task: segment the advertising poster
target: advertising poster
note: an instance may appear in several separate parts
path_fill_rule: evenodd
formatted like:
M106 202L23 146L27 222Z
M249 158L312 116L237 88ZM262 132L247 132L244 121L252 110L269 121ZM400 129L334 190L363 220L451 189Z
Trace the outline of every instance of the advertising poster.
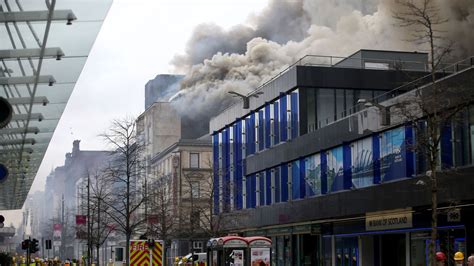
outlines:
M381 143L380 148L381 146L381 181L389 181L397 179L406 177L405 149L405 130L403 127L387 131L382 134Z
M352 158L352 183L355 188L359 188L369 186L373 184L374 175L373 168L373 157L372 138L367 138L355 142L351 144Z
M306 189L306 196L310 196L319 195L321 194L321 165L320 154L317 154L307 157L306 162L306 171L305 175Z
M328 192L331 192L341 190L344 188L343 183L344 179L343 158L343 147L338 147L328 151L327 162L327 176Z
M268 248L252 248L251 255L251 266L270 266L270 249Z
M232 255L233 263L233 265L231 262L231 265L236 266L244 266L244 251L242 250L234 250L231 255Z

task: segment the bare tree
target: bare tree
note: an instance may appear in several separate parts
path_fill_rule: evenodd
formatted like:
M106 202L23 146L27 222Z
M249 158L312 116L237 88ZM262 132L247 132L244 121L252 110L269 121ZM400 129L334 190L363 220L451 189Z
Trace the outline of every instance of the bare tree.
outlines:
M442 26L448 20L443 18L437 5L434 0L397 0L397 9L394 13L394 18L398 21L399 26L407 28L411 33L411 41L421 45L428 45L429 51L430 78L426 87L408 93L397 101L393 108L393 113L402 118L403 122L408 123L414 128L416 136L416 143L410 144L415 152L427 160L427 175L430 182L429 186L431 191L431 237L429 251L431 265L437 264L435 259L438 219L438 179L439 171L443 168L440 164L440 146L443 129L455 120L456 116L472 101L472 93L459 95L463 90L461 84L449 84L439 81L441 67L452 49L453 42L445 38Z
M131 118L114 120L108 130L102 136L108 144L112 146L114 150L110 165L107 170L107 174L112 190L104 201L105 204L108 208L106 213L110 216L117 226L117 230L122 232L125 235L127 247L132 236L144 227L147 218L140 214L140 209L145 202L146 198L142 190L142 178L144 174L143 164L140 159L141 155L142 147L137 139L135 119ZM129 263L129 249L126 247L126 258L127 266Z
M90 248L95 247L96 249L96 255L95 259L98 265L100 261L100 247L102 247L112 230L113 221L108 214L110 207L105 203L111 193L111 187L108 179L103 172L97 171L93 174L88 173L86 186L88 186L88 194L79 195L83 198L81 207L79 208L88 210L89 215L88 219L90 229L88 237ZM90 256L93 257L91 252Z
M173 237L176 224L176 218L173 214L173 201L171 191L171 181L169 177L159 174L155 174L156 178L152 183L148 185L147 191L150 210L148 214L148 224L149 228L148 230L151 235L155 236L164 241L166 247Z

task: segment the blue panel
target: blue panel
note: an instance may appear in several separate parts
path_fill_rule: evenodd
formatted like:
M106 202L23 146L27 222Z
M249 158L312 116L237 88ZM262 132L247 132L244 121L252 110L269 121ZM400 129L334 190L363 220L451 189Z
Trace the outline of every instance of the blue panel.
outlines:
M265 172L261 172L259 176L259 201L261 206L264 205L265 205Z
M246 150L245 155L246 157L253 153L251 151L251 132L253 129L252 125L251 127L251 122L250 117L246 117L248 118L245 118L245 152Z
M381 178L382 182L394 180L406 177L406 156L405 135L405 131L404 126L381 133L382 137L381 142L381 156L382 160L381 167Z
M266 104L265 107L265 148L269 148L271 145L271 129L270 110L270 104Z
M322 194L326 194L328 191L327 169L327 157L326 152L322 151L320 154L321 164L321 192Z
M451 124L448 124L443 127L442 126L441 143L440 155L441 157L441 162L443 169L452 167L453 165L453 149L451 140L452 136L452 128Z
M380 153L380 145L379 134L376 133L372 135L372 146L373 162L374 176L373 183L376 184L380 184L381 180L381 172Z
M248 154L255 154L256 148L256 142L255 125L255 113L252 113L250 116L250 126L251 126L249 130L250 134L249 138L250 142L250 153Z
M299 123L298 116L299 112L298 99L298 93L294 92L292 93L291 94L291 131L292 135L291 138L293 139L298 137L299 127Z
M301 198L302 198L306 197L305 184L306 165L304 157L299 160L300 169L299 174L300 190L300 194Z
M223 181L222 185L223 191L223 204L224 210L225 212L229 211L230 203L230 132L231 128L227 128L223 130L223 150L222 148L224 162L223 177Z
M415 144L414 142L413 129L411 126L406 126L405 131L405 143L406 149L405 147L406 159L406 177L410 177L414 176L415 166L414 168L415 162L415 155L413 151L413 148ZM452 165L452 159L451 161L451 167ZM450 147L452 147L451 144Z
M277 144L280 142L279 135L279 104L278 102L274 102L273 104L274 110L274 126L273 130L274 132L274 139L273 143L276 144Z
M293 161L292 164L291 168L292 176L292 199L299 199L301 198L300 189L300 180L299 171L300 173L299 166L299 161Z
M328 192L332 192L342 190L344 189L344 179L343 156L343 147L338 147L332 149L328 151L327 166L327 170Z
M250 190L251 190L249 194L250 194L251 202L250 208L255 208L256 206L256 175L254 174L252 175L250 175Z
M343 185L343 189L350 189L352 186L352 171L351 152L351 148L349 143L345 143L343 146L343 167L344 171L343 176L344 174Z
M259 120L258 131L258 146L260 151L264 149L264 129L265 125L264 120L264 111L262 110L261 109L258 113Z
M219 212L219 136L216 132L213 136L213 189L213 210L214 214L218 214Z
M273 172L274 174L274 180L275 198L274 203L278 203L280 202L281 194L281 184L279 168L277 167L275 167Z
M287 128L288 127L287 122L287 95L285 94L281 96L280 101L280 132L281 140L282 142L287 140L288 131Z
M234 129L234 167L235 165L234 174L234 209L242 209L242 152L242 120L240 120L235 124Z
M266 184L265 185L265 189L266 205L270 205L272 204L271 191L272 193L271 184L271 172L270 170L266 170L265 173L265 180Z
M280 166L280 168L281 174L280 172L281 178L281 201L283 202L287 202L288 200L288 164L285 163Z

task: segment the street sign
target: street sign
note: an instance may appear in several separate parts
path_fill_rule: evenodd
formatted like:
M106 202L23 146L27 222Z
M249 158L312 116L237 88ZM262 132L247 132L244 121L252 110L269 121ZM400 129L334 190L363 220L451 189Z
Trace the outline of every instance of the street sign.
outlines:
M130 253L130 266L162 266L163 252L163 241L158 240L154 241L154 245L150 248L147 240L131 240L129 245Z

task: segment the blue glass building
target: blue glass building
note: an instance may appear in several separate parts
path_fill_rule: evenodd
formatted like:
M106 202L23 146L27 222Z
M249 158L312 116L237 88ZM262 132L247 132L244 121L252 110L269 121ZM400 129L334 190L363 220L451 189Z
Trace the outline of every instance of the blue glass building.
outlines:
M381 110L409 92L427 84L427 53L362 50L347 58L331 58L330 64L318 57L305 57L282 74L257 89L260 94L258 98L251 97L250 109L243 109L240 104L236 104L211 120L214 150L214 215L237 217L237 221L227 226L227 230L245 235L264 235L273 238L274 250L272 260L275 265L383 265L389 261L394 265L418 265L425 262L430 225L429 214L430 194L423 180L426 169L425 159L415 148L417 138L413 124L405 123L392 114L392 123L382 123ZM474 153L471 138L471 121L474 117L473 109L465 107L459 114L461 123L456 121L441 128L440 165L444 170L471 165ZM469 209L445 207L451 213L460 213L462 218L449 220L446 214L439 217L440 249L453 253L457 250L474 251L468 236L472 234L467 225L473 217ZM452 180L440 178L440 182L451 188L447 191L440 192L441 206L453 206L453 201L471 204L474 194L464 190L462 186L451 187ZM472 83L466 81L466 77L472 78L472 60L459 68L439 75L441 82L458 81L472 87ZM461 171L457 181L474 183ZM400 254L393 260L393 254Z

